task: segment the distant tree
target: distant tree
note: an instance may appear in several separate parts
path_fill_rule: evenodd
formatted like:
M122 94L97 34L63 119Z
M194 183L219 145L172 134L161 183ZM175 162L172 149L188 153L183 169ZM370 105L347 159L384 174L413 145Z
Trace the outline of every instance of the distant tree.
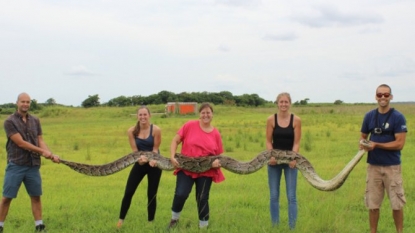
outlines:
M48 105L56 105L56 103L55 99L51 98L50 98L46 100L45 104Z
M89 95L87 99L86 99L82 102L81 106L85 108L95 107L100 105L99 98L98 94L94 95Z
M119 96L101 105L106 106L129 106L157 104L165 104L168 102L198 102L196 103L209 102L218 105L222 104L226 105L247 106L260 106L269 102L260 97L256 94L245 94L238 96L234 96L230 91L222 91L218 93L205 91L201 92L184 92L177 94L163 90L158 93L147 96L136 95L131 97L127 96ZM86 108L98 106L100 105L98 94L96 95L88 96L88 98L83 101L81 105ZM53 98L48 99L46 104L50 105L55 102ZM309 99L308 98L298 103L305 105Z
M224 100L234 100L234 97L232 93L228 91L222 91L218 93Z
M145 99L147 98L139 95L136 95L131 97L132 105L135 105L133 106L140 105L138 106L144 105L146 100Z
M160 91L158 94L158 95L160 99L163 103L171 102L175 102L177 99L176 94L172 92L167 91L163 90L165 91Z
M147 101L146 102L148 103L145 103L146 105L151 104L163 104L163 102L159 95L157 94L153 94L147 97Z
M251 98L250 105L253 106L259 106L265 104L266 101L258 96L257 94L251 94L250 97Z
M302 105L307 105L309 100L309 98L305 98L304 100L300 100L299 104Z
M248 94L244 94L240 96L235 96L235 101L237 106L248 106L250 101L250 96Z
M307 105L309 100L309 98L305 98L305 99L298 101L297 101L292 105Z
M132 99L129 97L124 96L120 96L115 98L114 98L109 101L108 101L107 105L110 106L122 107L127 106L131 106L132 104Z
M334 103L336 105L340 105L344 103L342 100L335 100Z
M176 96L178 96L178 102L197 102L192 94L185 92L181 92L183 93L180 93Z
M16 109L17 105L14 103L8 103L0 105L0 107L5 108L11 108Z
M32 99L31 102L30 106L30 110L36 111L34 110L40 110L42 108L41 105L39 105L36 99Z
M218 93L210 93L210 102L216 105L221 104L225 103L224 102L224 98Z

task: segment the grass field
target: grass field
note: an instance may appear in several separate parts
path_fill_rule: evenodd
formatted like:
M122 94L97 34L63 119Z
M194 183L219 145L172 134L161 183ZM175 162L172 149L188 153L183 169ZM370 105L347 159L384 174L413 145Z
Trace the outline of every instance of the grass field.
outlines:
M116 224L126 181L131 167L113 175L102 177L90 177L78 173L61 164L54 164L48 160L43 160L41 170L43 181L43 218L49 232L164 232L171 216L171 205L174 193L175 179L170 170L163 172L158 194L158 206L155 222L147 223L146 202L147 179L143 181L137 190L122 229L116 230ZM136 107L116 108L95 108L91 109L56 107L49 107L35 114L41 118L45 140L53 152L68 160L92 164L101 164L110 162L131 152L125 131L136 122ZM361 123L365 113L377 105L320 105L322 106L294 107L291 110L302 118L302 136L300 152L311 162L319 175L324 179L332 179L357 152ZM210 215L209 228L204 232L288 232L287 205L285 193L285 182L281 187L281 225L277 228L271 228L269 212L269 191L267 181L266 167L257 172L249 175L237 175L224 170L226 181L212 186L210 198ZM363 202L366 171L365 156L352 172L341 188L332 192L322 192L311 187L299 172L297 196L299 211L297 227L293 232L328 233L355 233L368 232L368 214ZM249 108L222 106L215 106L213 123L221 132L225 149L225 154L243 161L249 160L265 149L265 119L276 111L275 107ZM415 140L413 136L413 122L415 122L415 105L394 105L394 107L406 115L408 130L406 144L402 153L404 184L407 201L405 208L405 232L415 232L415 186L412 180L415 175L413 167L415 163ZM34 224L30 208L30 200L22 186L18 196L12 203L5 225L5 232L33 232ZM164 106L149 106L153 113L152 122L162 129L161 154L167 157L171 140L181 125L189 119L196 119L198 116L181 116L163 117ZM179 226L174 232L199 232L196 206L193 191L184 208ZM382 205L379 232L384 233L394 232L394 226L387 198ZM5 146L0 146L0 176L2 185L6 161ZM5 133L0 138L0 145L6 145ZM0 115L1 129L6 116Z

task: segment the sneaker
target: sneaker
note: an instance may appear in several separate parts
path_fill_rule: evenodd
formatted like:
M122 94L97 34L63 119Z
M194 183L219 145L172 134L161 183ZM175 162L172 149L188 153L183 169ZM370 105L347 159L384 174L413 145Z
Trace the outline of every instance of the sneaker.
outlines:
M171 219L170 223L169 224L168 229L171 229L176 227L179 221L179 219Z
M209 225L207 224L202 226L200 225L199 224L199 229L208 229Z
M45 225L44 224L40 224L36 226L35 229L36 232L46 232Z

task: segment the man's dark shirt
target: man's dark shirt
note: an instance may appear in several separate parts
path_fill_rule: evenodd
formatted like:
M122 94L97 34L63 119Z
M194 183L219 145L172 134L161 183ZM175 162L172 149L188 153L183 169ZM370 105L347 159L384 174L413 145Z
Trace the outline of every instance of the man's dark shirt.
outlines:
M4 123L4 127L6 134L8 140L6 145L7 157L8 162L12 162L18 165L29 166L40 166L40 156L38 153L29 151L19 147L9 138L18 132L24 140L36 146L39 146L38 136L42 135L42 131L39 119L27 113L27 117L26 124L23 120L23 116L16 111L15 113L11 115L6 119Z

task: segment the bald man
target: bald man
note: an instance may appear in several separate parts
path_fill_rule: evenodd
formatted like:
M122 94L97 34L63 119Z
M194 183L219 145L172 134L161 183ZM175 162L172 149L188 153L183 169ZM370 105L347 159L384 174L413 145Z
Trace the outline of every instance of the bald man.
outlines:
M31 200L32 211L35 221L35 232L45 231L45 226L42 219L42 207L41 203L42 187L42 182L40 172L41 156L51 160L56 163L59 163L59 157L52 153L42 138L42 131L39 119L28 113L30 108L31 100L30 96L26 93L20 93L17 99L17 111L6 119L4 123L4 127L7 138L6 151L7 149L7 165L4 178L3 189L3 196L0 203L0 232L3 231L4 224L12 199L17 197L18 190L23 182Z

